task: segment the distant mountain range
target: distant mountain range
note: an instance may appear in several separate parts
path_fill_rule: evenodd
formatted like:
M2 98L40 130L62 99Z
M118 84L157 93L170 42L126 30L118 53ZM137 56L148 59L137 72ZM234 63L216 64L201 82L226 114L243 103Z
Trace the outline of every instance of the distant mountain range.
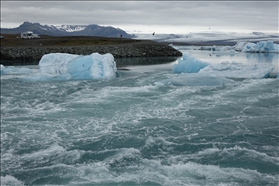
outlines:
M42 25L39 23L24 22L24 23L19 26L20 27L12 28L1 28L1 34L19 34L22 32L29 31L33 31L33 33L40 35L61 36L93 36L114 37L119 37L122 35L123 38L132 38L136 36L132 35L131 35L127 33L123 30L109 26L100 26L95 24L85 25L63 25L59 26L49 25Z

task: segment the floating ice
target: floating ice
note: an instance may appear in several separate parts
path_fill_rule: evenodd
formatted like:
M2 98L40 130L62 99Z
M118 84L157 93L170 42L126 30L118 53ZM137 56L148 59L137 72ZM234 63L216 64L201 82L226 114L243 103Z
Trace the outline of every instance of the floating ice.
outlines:
M279 53L279 45L275 43L272 42L274 41L259 41L258 43L254 43L247 41L240 41L234 46L200 46L202 47L196 46L176 46L170 45L174 48L178 50L210 50L213 52L211 53L220 54L233 54L241 51L243 52L247 52L266 53L271 53L269 52L275 53Z
M242 41L238 42L237 43L234 47L233 47L235 51L242 51L245 46L247 43L248 42Z
M116 64L114 58L110 53L102 55L98 53L94 53L90 55L85 56L77 55L62 53L51 53L43 56L39 63L40 71L41 73L31 76L24 78L26 80L34 81L38 80L42 81L43 80L72 80L91 79L96 80L109 79L115 77L117 69L116 68Z
M18 68L17 68L13 66L4 67L1 63L1 69L0 74L7 75L15 75L28 74L32 72L33 71L29 68L24 67Z
M40 71L42 73L50 74L55 75L63 74L67 73L67 66L70 61L78 57L80 55L76 55L64 53L49 53L51 54L47 54L42 57L39 63Z
M256 64L246 65L240 63L232 62L222 62L221 64L211 65L208 66L203 69L201 69L199 73L206 73L217 74L217 75L229 78L238 78L253 79L257 79L264 78L268 77L271 72L272 72L274 68L271 64L267 63L260 63Z
M213 54L218 54L216 55L221 54L230 54L230 55L238 53L232 48L234 47L228 46L213 46L212 51Z
M190 73L188 74L182 74L177 77L163 80L161 81L155 82L155 85L164 85L183 86L222 86L232 84L234 83L234 81L220 76L208 73Z
M4 72L5 67L1 64L0 67L0 74L3 74Z
M183 56L179 59L178 60L178 64L177 64L172 67L172 71L175 73L196 73L200 71L200 70L208 65L208 63L206 63L200 60L196 59L189 54L187 53L183 53Z
M197 59L191 56L187 53L183 53L183 57L178 61L178 64L174 65L172 69L174 73L203 73L216 74L216 75L225 77L230 78L238 78L253 79L257 79L269 77L270 73L274 70L274 67L269 63L261 63L244 65L244 64L233 62L223 62L220 64L208 64Z
M244 52L258 52L262 53L269 52L274 52L278 53L279 51L279 45L274 43L272 42L274 41L261 41L256 44L254 43L246 43L242 50Z

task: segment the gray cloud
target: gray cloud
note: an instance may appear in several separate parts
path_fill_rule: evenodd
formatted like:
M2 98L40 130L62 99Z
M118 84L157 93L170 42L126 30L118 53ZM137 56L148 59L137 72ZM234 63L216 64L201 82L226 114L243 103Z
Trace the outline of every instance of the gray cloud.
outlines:
M193 29L201 28L205 29L209 27L213 29L232 30L242 30L271 31L276 32L278 29L278 1L248 1L244 2L240 1L233 1L229 2L225 1L162 1L72 1L5 1L1 1L1 27L17 26L24 21L38 22L42 24L52 24L56 25L63 24L75 24L84 25L91 24L108 25L129 28L133 27L137 29L150 27L166 28L174 31L178 28L189 28Z

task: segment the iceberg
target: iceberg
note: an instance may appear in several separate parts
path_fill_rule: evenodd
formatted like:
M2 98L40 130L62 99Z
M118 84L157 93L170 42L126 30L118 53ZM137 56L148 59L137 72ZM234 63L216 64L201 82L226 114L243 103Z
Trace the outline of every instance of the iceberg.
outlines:
M235 83L233 80L223 77L214 74L206 73L197 73L191 74L193 73L189 73L187 74L182 74L176 77L155 82L155 85L163 85L182 86L220 86L231 85Z
M66 53L52 53L48 54L45 54L41 59L39 62L39 64L40 72L43 73L47 74L58 75L67 73L67 67L68 63L79 56L79 55L70 54Z
M224 77L228 78L241 79L258 79L265 78L269 77L271 73L274 69L274 67L272 64L268 63L247 64L243 64L235 62L228 62L226 61L219 64L209 64L201 61L191 56L187 53L183 53L183 57L178 61L178 64L174 65L172 69L174 73L200 73L213 74ZM175 79L175 82L178 82L178 79Z
M228 46L213 46L212 50L212 54L220 55L223 54L233 55L237 53L235 49L232 48L234 47Z
M274 43L272 42L274 41L261 41L256 44L254 43L246 43L243 48L242 51L245 52L254 52L263 53L270 52L274 52L278 53L279 51L279 45Z
M40 61L39 64L40 73L35 75L23 78L26 80L33 81L40 80L38 81L49 80L100 80L114 78L117 70L113 55L109 53L102 55L98 53L94 53L90 55L82 56L84 55L78 55L63 53L51 53L43 56Z
M242 51L245 46L247 43L248 42L242 41L238 41L240 42L236 42L238 43L233 47L235 51Z
M229 78L233 78L238 79L236 78L247 79L259 79L269 77L269 75L274 69L275 68L271 65L273 64L265 63L261 63L246 65L240 63L232 62L222 62L221 64L211 65L208 66L203 69L201 69L199 73L210 73Z
M196 59L193 57L188 53L184 52L182 57L179 60L178 58L178 63L176 64L172 67L172 71L175 73L196 73L200 71L200 70L208 65L209 64L200 60Z
M1 69L0 74L3 75L17 75L28 74L32 72L33 71L29 68L23 67L19 68L13 67L15 66L10 66L6 67L1 64Z
M3 74L4 72L5 67L1 64L0 67L0 74Z

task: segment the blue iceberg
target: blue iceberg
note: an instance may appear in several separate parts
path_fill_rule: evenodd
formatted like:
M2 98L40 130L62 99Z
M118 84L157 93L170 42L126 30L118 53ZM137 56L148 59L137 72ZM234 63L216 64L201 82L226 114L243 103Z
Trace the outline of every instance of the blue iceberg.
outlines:
M1 66L0 74L3 75L19 75L32 73L32 70L28 68L25 67L17 68L13 66L10 66L6 67L1 64L0 68Z
M178 64L174 65L172 69L174 73L202 73L213 74L224 77L238 79L236 78L247 79L255 79L266 78L270 76L270 74L274 69L275 68L271 64L267 63L247 64L243 64L235 62L229 62L225 61L219 64L209 64L197 59L196 59L187 53L183 53L183 57L178 61ZM269 44L265 43L263 44L266 46L270 46Z
M177 64L172 67L172 71L175 73L196 73L200 71L200 70L208 65L208 63L206 63L200 60L196 59L189 54L184 52L182 58L178 59L178 64Z
M39 64L40 73L30 76L23 78L24 80L33 81L56 80L97 80L110 79L115 77L117 70L113 55L107 54L102 55L98 53L92 53L94 54L84 56L80 55L76 55L64 53L51 53L43 56L40 61Z
M244 52L255 52L262 53L273 52L278 53L279 51L279 45L274 43L272 42L274 41L261 41L255 44L256 43L246 43L242 50Z

